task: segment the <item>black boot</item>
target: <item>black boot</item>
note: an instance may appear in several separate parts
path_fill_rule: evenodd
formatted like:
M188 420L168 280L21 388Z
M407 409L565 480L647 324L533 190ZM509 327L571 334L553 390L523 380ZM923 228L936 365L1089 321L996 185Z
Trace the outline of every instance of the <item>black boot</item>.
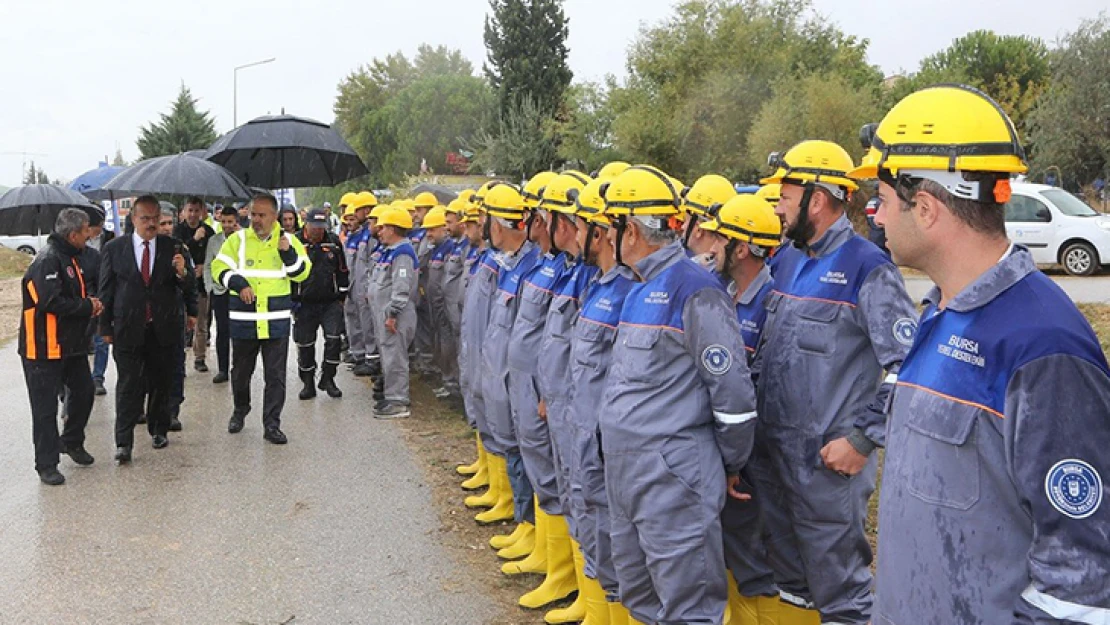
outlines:
M332 398L342 398L342 392L336 385L333 377L325 375L321 377L318 388L324 391Z
M303 371L299 373L304 386L298 396L300 400L306 400L314 398L316 395L316 390L314 385L315 377L314 371Z

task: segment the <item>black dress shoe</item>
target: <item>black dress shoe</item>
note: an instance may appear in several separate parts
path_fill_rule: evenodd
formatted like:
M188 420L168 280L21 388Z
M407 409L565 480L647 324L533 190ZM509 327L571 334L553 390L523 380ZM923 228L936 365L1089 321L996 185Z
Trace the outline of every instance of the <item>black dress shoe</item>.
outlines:
M283 445L289 442L285 434L277 427L267 428L264 434L264 439L272 444Z
M103 396L107 394L107 392L102 381L94 381L94 396Z
M183 427L181 422L177 416L171 416L169 427L169 431L176 432L182 431Z
M152 438L152 445L154 449L162 449L168 446L169 442L166 436L158 434L155 434Z
M37 470L41 481L45 484L53 486L63 485L65 482L65 477L54 467Z
M75 447L63 447L61 451L64 454L69 455L74 462L83 466L88 466L94 464L94 458L83 448L85 447L79 445Z
M195 360L194 367L196 371L204 373L210 371L206 364L204 360Z
M229 378L228 373L224 372L218 372L213 378L213 383L218 384L224 383L228 382Z
M117 448L115 455L115 460L120 464L127 464L131 462L132 456L132 447L130 446L122 446Z
M244 425L244 417L238 416L233 415L229 421L228 428L228 432L233 434L239 432L243 429Z

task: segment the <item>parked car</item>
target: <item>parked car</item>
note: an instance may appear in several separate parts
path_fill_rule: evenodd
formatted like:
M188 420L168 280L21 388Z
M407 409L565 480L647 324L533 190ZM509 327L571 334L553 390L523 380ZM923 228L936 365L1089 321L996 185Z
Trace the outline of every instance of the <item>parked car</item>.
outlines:
M1104 265L1110 265L1110 216L1098 212L1074 195L1060 188L1046 185L1023 183L1014 183L1012 197L1005 207L1006 229L1010 240L1028 247L1037 265L1061 265L1069 275L1091 276Z
M7 248L12 249L34 256L45 246L49 234L41 234L39 235L0 235L0 246Z

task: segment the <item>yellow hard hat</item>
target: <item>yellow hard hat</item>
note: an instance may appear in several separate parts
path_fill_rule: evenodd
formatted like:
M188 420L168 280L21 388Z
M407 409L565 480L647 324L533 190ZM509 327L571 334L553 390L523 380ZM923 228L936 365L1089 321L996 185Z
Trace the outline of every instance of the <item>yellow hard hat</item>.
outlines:
M446 218L447 212L445 207L441 206L437 206L429 210L421 224L424 229L429 229L446 226Z
M403 199L394 203L395 207L411 212L415 211L415 202L411 199Z
M765 201L773 208L777 205L781 198L781 184L766 184L759 188L754 195Z
M464 202L471 202L475 194L475 190L471 189L464 189L458 193L457 198L458 199Z
M781 242L782 222L766 201L753 194L742 194L734 197L721 206L714 219L701 225L702 230L716 232L726 237L769 248L777 247Z
M341 198L339 202L339 206L350 206L355 200L357 196L357 193L351 192L346 192Z
M352 202L352 204L356 210L364 208L372 208L378 205L378 201L375 195L368 191L363 191L356 194Z
M522 194L527 208L536 208L540 203L544 188L559 175L552 171L544 171L533 176L524 186L522 190Z
M479 222L481 212L476 204L468 204L461 220L461 222L466 223L474 222L475 223Z
M371 210L368 218L375 219L379 219L386 211L395 209L391 204L383 204L376 206Z
M609 178L614 178L632 166L630 164L622 161L614 161L603 166L598 172L597 177L602 179Z
M385 210L378 219L378 226L393 226L408 230L413 228L413 222L411 214L406 210L393 206Z
M630 168L609 182L603 193L606 200L606 213L610 216L628 215L637 216L672 216L680 213L682 184L655 167L644 165L638 165Z
M417 194L413 200L414 208L425 208L429 209L433 208L439 204L438 198L431 192L422 192Z
M573 215L577 212L573 197L578 192L591 181L588 175L574 170L568 170L551 179L545 186L538 208Z
M830 191L840 190L841 200L847 200L851 192L858 189L858 183L848 176L855 168L852 158L842 147L835 143L821 140L806 140L795 145L783 155L772 153L768 163L778 168L772 176L760 180L761 184L788 184L805 185L811 183L823 185Z
M353 216L355 215L355 208L351 205L344 206L342 217Z
M683 207L687 213L704 218L710 218L710 209L715 205L721 205L737 195L736 191L732 183L725 177L714 174L710 174L700 177L685 193L683 199Z
M484 202L488 214L494 217L517 221L525 219L526 210L524 197L514 186L506 184L498 184L488 190Z
M467 201L460 197L451 201L446 207L446 211L449 213L453 213L460 216L464 215L469 205Z
M905 97L889 111L875 131L872 146L881 156L875 167L887 169L895 173L905 169L919 170L1012 173L1024 173L1028 170L1024 150L1020 143L1013 123L997 103L984 93L974 88L960 85L940 85L920 90ZM870 171L862 171L860 176L875 177Z
M603 186L607 184L608 179L597 178L585 185L577 194L575 198L576 215L590 222L599 224L608 227L611 223L605 215L605 200L601 193Z

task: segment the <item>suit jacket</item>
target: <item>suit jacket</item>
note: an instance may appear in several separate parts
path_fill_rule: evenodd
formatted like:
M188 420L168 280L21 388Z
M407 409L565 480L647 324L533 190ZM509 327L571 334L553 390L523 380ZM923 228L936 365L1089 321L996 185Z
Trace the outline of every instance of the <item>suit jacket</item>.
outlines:
M152 323L159 345L170 346L180 343L185 313L196 317L197 311L196 283L194 273L187 269L185 278L178 278L172 264L173 257L177 252L187 257L188 249L171 237L157 236L152 263L150 285L145 285L135 256L132 237L129 235L118 237L105 245L102 251L98 293L105 309L100 318L100 333L105 336L112 336L114 344L125 347L138 347L145 341L145 313L148 302L151 309Z

